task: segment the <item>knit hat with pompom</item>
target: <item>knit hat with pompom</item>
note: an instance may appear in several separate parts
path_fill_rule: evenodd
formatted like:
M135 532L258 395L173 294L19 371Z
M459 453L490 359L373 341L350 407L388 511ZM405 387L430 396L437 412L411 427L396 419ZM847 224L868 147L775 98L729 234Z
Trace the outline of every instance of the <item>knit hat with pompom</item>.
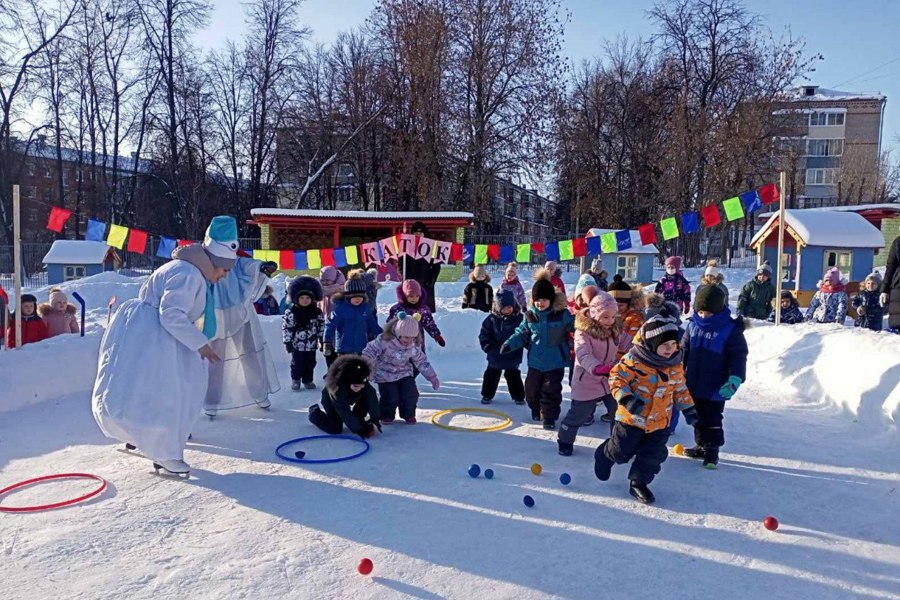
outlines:
M599 289L597 294L590 302L588 310L591 318L595 320L599 319L601 313L606 311L615 314L618 312L618 308L616 300L613 296Z
M417 320L418 314L412 315L412 316L402 311L399 311L396 316L396 320L393 327L393 331L396 337L409 337L414 338L419 336L419 325Z

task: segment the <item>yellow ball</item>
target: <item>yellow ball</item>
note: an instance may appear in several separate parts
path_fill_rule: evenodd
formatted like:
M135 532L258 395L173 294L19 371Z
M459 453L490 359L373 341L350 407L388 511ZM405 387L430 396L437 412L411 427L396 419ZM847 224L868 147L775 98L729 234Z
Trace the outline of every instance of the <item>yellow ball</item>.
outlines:
M542 472L542 468L541 464L537 463L533 463L535 464L532 464L530 469L533 474L536 475L540 475Z
M682 444L678 443L674 445L673 450L675 454L680 456L684 454L684 447Z

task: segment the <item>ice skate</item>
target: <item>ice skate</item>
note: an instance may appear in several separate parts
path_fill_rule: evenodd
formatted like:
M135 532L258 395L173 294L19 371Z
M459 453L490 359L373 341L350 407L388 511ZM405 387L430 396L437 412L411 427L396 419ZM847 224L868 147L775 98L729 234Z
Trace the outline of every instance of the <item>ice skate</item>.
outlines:
M182 460L173 459L175 460L155 461L153 463L154 470L158 476L160 471L164 471L163 475L172 475L188 479L190 474L190 467Z
M267 398L266 398L258 403L259 408L263 409L264 410L270 410L271 406L271 401Z

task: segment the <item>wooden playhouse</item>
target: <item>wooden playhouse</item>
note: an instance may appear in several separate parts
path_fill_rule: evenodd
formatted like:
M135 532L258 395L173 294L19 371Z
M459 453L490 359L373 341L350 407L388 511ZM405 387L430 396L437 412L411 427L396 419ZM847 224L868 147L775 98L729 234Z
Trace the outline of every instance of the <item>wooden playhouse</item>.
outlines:
M648 284L654 281L653 271L656 258L660 252L654 244L642 245L639 232L635 230L630 230L631 247L611 253L600 254L603 261L603 267L609 274L608 280L611 284L614 274L620 274L624 280L630 283L637 283ZM615 233L617 230L593 228L587 231L586 237L599 237L607 233Z
M115 250L104 242L81 240L56 240L42 260L47 268L49 285L53 285L98 274L102 272L116 270L121 263L120 259Z
M810 209L785 210L782 274L783 288L794 292L801 306L807 306L817 290L817 285L826 270L838 266L849 293L858 291L860 282L872 271L875 251L885 245L881 231L860 215L853 212ZM778 213L774 213L752 239L749 246L756 251L758 265L767 259L775 272L777 262L778 228Z

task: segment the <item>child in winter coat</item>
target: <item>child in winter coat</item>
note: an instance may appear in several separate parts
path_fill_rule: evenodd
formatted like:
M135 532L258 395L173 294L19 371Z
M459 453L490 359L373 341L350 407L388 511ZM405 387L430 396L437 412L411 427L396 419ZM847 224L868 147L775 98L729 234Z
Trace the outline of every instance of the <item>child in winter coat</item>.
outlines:
M362 269L354 269L347 274L351 277L358 276L365 282L366 288L366 298L369 308L377 320L377 294L381 286L377 281L377 270L373 269L366 270Z
M651 504L656 500L648 486L659 472L668 455L666 444L669 437L670 422L675 408L682 411L688 424L696 423L698 416L686 384L679 342L679 326L673 318L656 315L645 322L632 350L612 368L609 378L610 391L618 404L615 424L610 438L603 442L595 452L595 475L602 481L608 481L614 464L624 464L634 458L629 474L630 494L642 503Z
M729 290L724 284L724 275L718 266L718 262L715 260L708 260L706 269L701 279L701 285L717 285L725 294L727 306L729 303Z
M272 287L267 285L261 297L254 302L254 307L257 314L266 316L279 315L280 313L279 303L274 296L274 291Z
M600 289L596 284L594 277L589 272L581 275L576 284L573 295L568 300L568 307L573 316L579 311L587 308L590 302Z
M323 353L327 357L344 354L360 354L371 339L383 332L367 305L365 283L361 277L355 276L346 281L343 294L336 294L333 298L333 310L326 320L323 348Z
M782 292L780 300L781 308L781 324L795 324L804 322L804 316L799 307L799 304L790 291L786 290ZM773 308L767 320L774 323L776 315Z
M562 270L555 261L549 261L545 263L544 269L549 275L549 279L552 285L565 296L567 295L566 288L564 283L561 278ZM535 274L535 279L537 279L540 269Z
M683 314L688 313L690 309L691 297L691 288L689 283L681 272L682 258L677 256L670 256L665 261L665 274L656 285L655 292L664 296L665 300L673 302L677 305Z
M644 306L643 290L640 286L630 286L620 275L616 274L613 282L609 287L609 292L617 302L618 314L623 323L624 331L630 341L634 339L644 322L644 315L642 310ZM630 349L631 343L618 355L619 359Z
M527 302L524 289L518 277L517 269L513 267L511 263L506 269L503 280L500 286L500 291L509 291L514 294L514 297L519 306L521 311L527 310Z
M21 337L22 345L43 341L49 337L47 326L44 322L36 313L37 299L32 294L22 294L19 303L21 307L22 318L21 319ZM16 339L15 312L9 318L9 324L7 334L7 348L16 348Z
M353 433L364 439L374 437L376 429L381 431L380 416L380 409L376 392L369 382L372 367L365 358L354 356L343 356L336 359L326 375L326 386L322 393L320 403L310 407L308 419L314 425L326 433L334 435L341 433L345 426Z
M317 304L324 298L321 284L314 277L301 276L292 280L288 288L288 293L291 303L282 320L282 336L286 351L292 356L291 367L292 390L297 391L303 386L307 389L316 389L313 379L317 358L317 350L321 346L325 326L324 317Z
M479 310L483 312L490 312L493 302L493 288L489 285L490 277L486 272L483 266L479 265L474 268L470 275L470 282L466 287L464 291L462 303L462 308L465 309L469 308Z
M688 321L687 329L682 342L687 383L697 411L698 419L694 427L695 447L685 450L685 456L703 460L703 467L717 469L720 447L724 445L723 414L726 401L732 398L746 378L746 367L748 347L744 334L745 325L742 317L732 318L731 312L725 301L725 294L716 286L705 286L696 296L695 313Z
M440 387L439 379L424 353L417 344L419 333L419 325L415 318L400 311L395 319L388 322L382 335L368 344L363 351L363 356L369 359L374 366L373 380L379 385L381 421L385 425L393 422L398 408L400 416L407 424L416 424L416 411L419 395L413 370L413 366L431 383L434 390L438 391Z
M837 267L833 267L825 273L823 280L819 282L819 288L806 311L805 317L807 321L818 323L835 323L843 325L846 318L848 303L848 296L840 277L840 273Z
M495 396L501 375L505 376L509 393L514 403L520 405L525 403L525 392L520 369L524 351L520 350L507 354L501 355L500 350L503 344L513 335L524 318L513 293L508 290L501 290L496 296L491 314L483 320L479 337L480 346L487 356L488 365L484 373L481 394L481 404L490 404Z
M766 260L757 269L755 278L744 285L739 296L737 311L738 315L748 318L765 319L770 313L772 309L772 303L776 295L776 287L771 283L772 271L771 267Z
M436 322L429 308L425 297L425 293L417 280L409 279L396 288L398 302L389 309L389 320L394 319L399 312L404 312L408 315L416 316L420 326L418 345L425 352L425 342L424 333L428 333L442 348L446 343Z
M65 293L58 288L52 288L49 295L49 303L41 303L37 309L38 314L47 326L48 339L63 334L76 334L81 332L76 315L78 309L73 305L68 303L68 299Z
M599 290L586 309L575 314L575 362L574 375L571 384L571 406L560 426L558 441L559 455L568 456L572 454L579 427L586 423L600 401L604 403L609 417L606 421L611 427L616 408L616 402L610 394L608 376L617 359L617 355L631 345L631 341L624 332L616 300L609 293Z
M598 256L593 259L590 268L589 273L594 280L594 284L599 290L608 291L608 273L602 267L602 259Z
M332 266L326 266L321 269L319 280L323 290L323 299L319 304L323 314L327 319L331 313L332 309L332 304L335 294L339 294L344 291L344 287L346 282L346 278L340 270Z
M543 427L548 430L555 429L556 421L559 417L562 398L562 382L566 366L570 365L570 343L569 335L574 329L574 320L568 309L565 294L554 287L547 272L540 269L536 275L536 281L531 291L532 304L526 313L525 318L516 331L501 347L501 355L513 352L528 345L528 371L525 382L526 400L531 410L533 421L543 420Z
M857 312L856 327L863 327L875 331L881 331L883 326L884 309L879 300L879 292L882 282L881 275L876 271L867 276L862 285L860 292L852 299L852 305Z

